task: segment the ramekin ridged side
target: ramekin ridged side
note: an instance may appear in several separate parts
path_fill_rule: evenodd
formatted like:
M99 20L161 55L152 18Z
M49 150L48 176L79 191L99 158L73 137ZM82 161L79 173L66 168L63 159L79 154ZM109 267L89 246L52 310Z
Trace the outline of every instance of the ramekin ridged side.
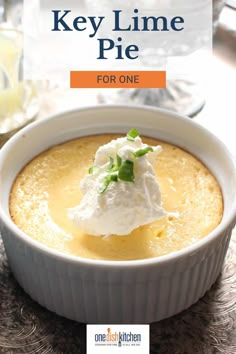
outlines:
M236 221L236 175L234 161L225 146L209 132L190 120L169 112L152 108L125 106L97 106L69 112L32 124L15 135L0 152L0 228L10 266L18 282L32 298L48 309L62 316L85 323L149 323L169 317L189 307L205 294L220 273L232 231ZM80 136L110 132L125 132L134 126L144 134L178 145L198 157L215 175L221 187L224 200L224 212L221 224L208 235L201 240L184 249L162 257L145 260L120 262L91 260L66 255L51 249L34 240L16 227L9 216L9 196L12 184L16 176L24 165L35 156L51 146Z
M34 248L24 244L17 239L13 238L6 228L3 232L3 239L10 266L18 282L31 297L43 306L59 315L84 323L151 323L174 315L189 307L200 299L216 280L220 273L228 246L233 226L231 225L217 241L202 252L192 255L190 259L178 259L171 266L157 269L155 265L151 264L145 267L110 269L103 267L77 266L77 264L62 261L53 257L44 256Z

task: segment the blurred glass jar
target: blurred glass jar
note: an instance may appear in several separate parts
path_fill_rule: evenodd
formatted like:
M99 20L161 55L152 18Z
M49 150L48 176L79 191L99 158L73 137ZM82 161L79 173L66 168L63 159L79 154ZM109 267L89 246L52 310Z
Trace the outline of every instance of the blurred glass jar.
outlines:
M37 94L37 89L35 83L23 80L23 33L20 31L4 23L0 24L0 134L5 134L10 132L23 126L35 117L39 109L39 102Z
M115 104L124 103L129 103L156 106L162 108L171 110L190 117L194 117L204 106L206 101L206 97L205 87L207 87L208 73L209 73L212 44L212 34L217 25L220 13L224 5L224 0L203 0L197 1L191 0L162 0L158 1L154 0L143 0L139 2L139 13L143 12L144 15L153 16L153 14L168 13L173 14L176 9L187 19L188 26L185 35L177 38L168 31L168 39L164 33L159 32L158 36L152 37L149 31L149 39L146 33L138 32L139 42L139 47L144 49L139 53L140 65L145 70L152 67L155 70L166 70L167 74L167 87L164 89L125 89L111 90L105 89L99 93L98 98L101 103L111 103ZM123 4L122 0L101 0L98 2L91 0L86 0L88 12L98 13L100 14L111 6L120 3L123 8L123 17L126 16L125 25L133 14L134 4L132 0L128 0ZM128 31L126 37L131 36Z
M221 12L224 6L225 2L224 0L213 0L213 33L215 32L217 27L220 15Z

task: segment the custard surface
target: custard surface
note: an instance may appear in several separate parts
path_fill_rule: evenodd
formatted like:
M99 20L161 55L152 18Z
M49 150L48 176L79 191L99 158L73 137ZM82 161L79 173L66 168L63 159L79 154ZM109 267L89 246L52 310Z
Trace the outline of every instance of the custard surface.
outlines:
M220 188L214 177L200 161L185 151L175 146L149 138L143 138L144 142L150 145L161 145L163 150L157 157L153 164L162 195L162 204L166 211L179 214L176 216L169 216L145 226L140 227L127 236L111 236L107 238L86 235L77 228L67 216L68 208L74 207L80 203L82 196L80 189L80 181L88 171L89 167L93 165L93 158L98 147L121 135L103 135L84 137L55 146L39 155L26 165L17 177L13 185L10 197L10 213L14 223L28 235L44 244L61 252L90 259L117 260L129 260L142 259L160 256L182 249L207 235L211 231L220 223L223 212L223 202Z

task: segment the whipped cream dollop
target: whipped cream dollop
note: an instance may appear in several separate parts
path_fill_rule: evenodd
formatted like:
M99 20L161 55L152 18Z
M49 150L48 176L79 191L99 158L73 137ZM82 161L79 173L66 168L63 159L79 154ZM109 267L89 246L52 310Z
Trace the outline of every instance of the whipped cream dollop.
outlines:
M81 182L81 189L84 195L81 203L77 206L68 210L68 217L85 233L96 236L123 235L127 235L139 226L147 224L161 218L167 214L163 209L161 203L161 194L154 170L151 163L152 155L161 153L161 146L150 147L142 142L141 137L137 136L131 141L126 137L116 139L100 147L95 154L94 166ZM110 178L109 172L116 162L122 165L125 179L130 179L129 181L121 179L114 180ZM117 172L112 174L116 176Z

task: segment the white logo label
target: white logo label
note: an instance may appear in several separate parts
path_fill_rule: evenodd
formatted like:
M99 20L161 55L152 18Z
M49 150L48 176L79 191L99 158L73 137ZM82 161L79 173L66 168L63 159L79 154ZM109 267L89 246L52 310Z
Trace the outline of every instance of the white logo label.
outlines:
M149 325L87 325L87 354L106 354L110 353L115 354L117 353L122 354L126 353L131 354L149 354L149 347L150 343L149 336Z

